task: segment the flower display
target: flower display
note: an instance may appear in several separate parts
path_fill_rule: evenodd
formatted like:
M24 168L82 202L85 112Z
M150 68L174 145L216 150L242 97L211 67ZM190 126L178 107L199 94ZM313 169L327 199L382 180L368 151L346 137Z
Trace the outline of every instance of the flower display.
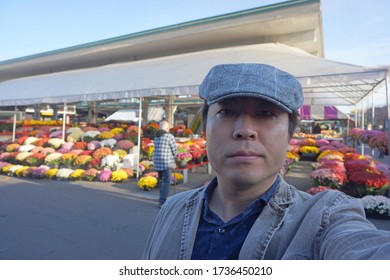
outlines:
M121 182L128 179L129 176L127 171L121 169L119 170L113 171L111 175L111 181L116 182Z
M181 174L176 172L174 172L171 174L170 185L175 185L181 182L183 182L184 178L185 177Z
M312 146L316 147L316 140L309 138L304 138L306 139L302 139L300 145L303 146Z
M341 172L337 173L327 168L322 168L314 170L311 174L309 178L313 179L313 185L316 186L326 186L335 189L339 189L344 183L346 179L346 177L345 173Z
M156 187L158 183L158 179L152 176L148 176L146 177L141 177L138 182L137 184L140 188L145 190L149 190Z
M22 166L16 169L15 170L14 172L15 176L19 177L23 177L22 176L24 172L25 171L31 167L28 166Z
M358 140L362 142L362 143L369 144L370 139L375 136L382 133L381 131L373 130L361 130L358 134Z
M86 170L82 175L82 177L81 177L83 180L92 181L96 178L99 172L97 169L93 168Z
M63 154L55 152L50 154L45 157L45 163L52 165L57 165L61 163L62 161L62 156Z
M18 151L18 150L20 146L20 144L16 143L10 143L12 144L8 144L6 147L6 150L7 152L11 152Z
M70 179L77 180L79 180L81 178L85 171L84 169L77 169L73 171L70 175Z
M61 160L63 164L68 165L68 166L73 164L74 161L77 157L77 155L73 153L69 153L71 152L62 154Z
M119 157L121 159L125 158L123 157L127 155L127 152L124 150L122 149L118 149L113 151L113 155L115 155Z
M122 149L128 152L129 152L130 149L134 147L134 143L132 141L128 140L121 140L117 142L117 147L120 149Z
M65 142L64 140L57 138L52 138L47 142L52 148L56 149L60 148Z
M148 160L152 160L153 159L154 151L154 145L153 143L149 143L143 150L146 154L146 157Z
M377 148L385 154L388 154L388 142L389 144L388 136L388 132L380 132L369 139L368 145L372 148Z
M31 176L32 178L36 178L41 179L45 178L45 174L49 169L49 167L47 166L43 166L41 165L40 167L36 168L32 171Z
M111 139L116 135L110 131L104 131L102 132L98 135L97 136L98 139L103 139L101 140L107 139Z
M49 136L49 138L58 138L58 139L62 138L62 131L60 130L54 130L56 131L52 131Z
M123 134L124 133L124 129L120 127L116 127L112 129L111 128L111 132L115 135L119 134Z
M364 208L366 212L373 213L378 213L378 214L390 216L390 198L381 195L371 196L373 195L368 195L361 198L361 200Z
M80 167L85 166L92 160L92 156L88 155L80 155L76 157L73 163L75 166L79 166Z
M101 148L102 147L108 147L112 149L113 148L116 146L117 140L116 140L112 138L111 139L107 139L100 141Z
M30 152L33 148L34 150L35 146L31 144L27 145L21 145L18 150L20 152Z
M58 169L57 168L54 168L50 169L45 172L45 176L47 179L51 179L55 178L58 171Z
M40 153L35 153L25 159L24 162L26 164L29 166L39 166L44 163L45 157L45 155Z
M101 132L97 130L88 130L90 131L86 131L83 135L81 139L86 142L90 142L98 138L98 136Z
M192 158L193 158L191 153L189 152L181 152L183 153L179 153L176 155L176 159L179 161L189 162Z
M115 155L111 154L113 155L108 155L103 158L102 158L101 162L101 166L107 168L112 169L110 170L116 169L119 163L120 163L120 159L119 156Z
M344 161L344 154L343 154L339 152L334 150L327 150L320 153L317 158L318 161L325 158L327 159L336 160Z
M95 150L101 147L101 145L99 141L95 140L92 141L87 144L87 149L90 150Z
M34 153L28 152L21 152L17 154L15 158L19 163L22 163L25 159L33 154Z
M87 144L87 142L77 141L79 142L75 142L73 146L74 149L78 149L83 150L87 149L88 142Z
M305 145L305 146L300 147L299 152L303 154L311 153L316 154L320 153L319 152L319 149L317 147L313 146L309 146Z
M100 171L98 175L99 180L103 182L107 182L110 181L111 177L112 171L107 169L104 169Z
M319 140L315 140L315 143L317 147L321 148L322 146L326 146L330 144L330 142L328 140L324 139L317 139Z
M113 154L112 149L107 147L103 147L96 149L93 153L93 157L96 158L102 159L103 158L108 155L109 155Z
M60 168L56 174L56 178L59 180L66 180L70 178L70 176L74 171L73 169L65 168L61 168L61 170Z

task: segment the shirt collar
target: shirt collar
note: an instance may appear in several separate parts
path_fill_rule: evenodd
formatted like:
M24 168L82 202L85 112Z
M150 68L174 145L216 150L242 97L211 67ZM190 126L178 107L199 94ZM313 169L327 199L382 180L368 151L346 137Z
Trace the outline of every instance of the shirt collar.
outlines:
M279 185L280 181L280 176L278 175L275 180L273 184L271 186L264 194L257 198L248 205L244 210L244 212L248 212L254 210L252 209L258 208L259 204L263 204L264 205L268 203L268 202L274 194L278 185ZM217 177L215 177L208 185L205 190L204 203L204 213L206 216L209 210L209 204L212 192L214 191L218 184Z

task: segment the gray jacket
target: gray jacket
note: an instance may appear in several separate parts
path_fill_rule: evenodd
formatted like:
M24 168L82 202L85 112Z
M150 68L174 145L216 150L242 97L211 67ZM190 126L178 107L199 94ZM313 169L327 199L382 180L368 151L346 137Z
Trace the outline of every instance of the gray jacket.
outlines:
M326 191L313 196L298 190L281 179L278 188L253 225L241 249L239 259L390 259L390 231L377 230L374 225L365 219L364 210L359 200L355 199L337 191ZM173 195L167 202L160 211L154 224L144 252L143 259L190 259L202 208L205 187Z

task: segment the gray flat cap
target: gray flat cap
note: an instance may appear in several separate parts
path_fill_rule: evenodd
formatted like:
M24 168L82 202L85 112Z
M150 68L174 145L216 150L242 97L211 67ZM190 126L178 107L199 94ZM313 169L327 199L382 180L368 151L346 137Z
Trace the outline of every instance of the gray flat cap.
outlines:
M226 98L239 97L255 97L263 99L273 103L281 107L285 110L290 113L294 110L298 110L303 105L303 98L302 87L299 81L292 75L269 65L261 64L221 64L213 67L206 76L199 89L199 95L202 99L206 100L208 105L214 104Z

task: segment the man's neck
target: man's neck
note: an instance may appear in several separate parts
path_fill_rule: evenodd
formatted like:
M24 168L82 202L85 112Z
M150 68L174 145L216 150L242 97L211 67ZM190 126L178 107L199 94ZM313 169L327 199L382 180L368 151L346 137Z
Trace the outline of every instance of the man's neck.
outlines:
M268 182L267 187L263 188L256 186L249 187L243 188L237 188L233 186L229 186L218 181L218 185L214 190L211 196L209 204L210 209L214 212L225 222L226 222L243 212L244 209L253 201L258 198L266 192L272 185L276 178L274 178Z

